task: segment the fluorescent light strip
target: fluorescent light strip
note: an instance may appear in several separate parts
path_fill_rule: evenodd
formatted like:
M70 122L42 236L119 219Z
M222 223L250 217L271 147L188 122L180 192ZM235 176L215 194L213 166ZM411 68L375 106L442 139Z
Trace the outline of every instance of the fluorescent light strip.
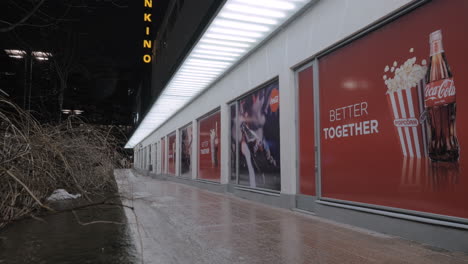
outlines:
M241 14L233 12L220 12L220 17L236 20L248 22L259 23L261 24L274 25L278 24L278 20L267 18L250 15Z
M201 86L196 87L188 85L180 84L173 84L169 86L168 89L173 90L190 91L197 91Z
M216 19L214 22L215 25L222 27L238 29L250 31L268 32L270 29L269 27L261 25L257 25L250 23L245 23L224 19Z
M176 93L170 93L166 95L173 96L177 96L179 98L184 99L191 98L191 96L187 95L183 95Z
M177 79L180 76L190 76L199 77L210 78L214 78L219 75L219 73L215 73L207 74L200 72L188 71L184 70L184 71L179 72L176 77Z
M175 94L178 93L176 94L189 95L193 95L197 93L198 92L192 89L185 89L183 90L179 88L175 89L169 89L171 93L171 94Z
M185 66L182 69L182 71L198 72L202 72L215 74L224 71L221 69L212 69L208 72L204 69L200 67L187 65L183 65Z
M230 65L228 64L216 64L216 62L214 61L204 61L200 62L196 61L186 61L185 63L190 66L198 67L201 69L207 69L205 70L214 69L224 69L228 67Z
M181 78L197 79L212 80L217 76L202 76L198 75L198 76L192 74L184 73L180 73L182 74L178 74L174 80Z
M215 26L215 27L210 28L210 32L226 34L237 36L259 38L263 36L263 34L255 32L240 30L231 29L224 27Z
M187 88L187 89L189 88L195 90L200 89L204 86L199 84L198 85L192 84L174 84L176 83L172 84L168 87L181 88Z
M177 81L175 82L174 83L174 84L181 85L189 85L194 82L186 81ZM202 84L203 84L204 87L206 85L211 82L208 81L206 82L196 82Z
M175 80L167 87L176 86L186 86L192 88L198 88L202 86L203 86L203 84L196 82L198 83L193 82L186 84L180 84L176 83L176 80Z
M209 77L214 77L219 76L219 73L205 73L201 71L194 71L188 70L184 70L179 73L182 74L185 76L192 76Z
M224 62L220 62L208 60L202 59L194 59L190 58L186 61L188 62L191 63L189 62L200 64L205 64L205 63L211 66L214 65L229 65L232 63Z
M235 61L235 58L229 57L216 56L201 54L193 54L192 57L197 58L211 59L215 60L224 61Z
M194 54L192 55L201 54L217 55L222 56L234 57L238 57L242 54L241 53L223 52L219 51L207 50L199 48L196 50L194 50Z
M207 36L205 37L211 38L223 40L230 40L242 42L249 42L254 43L258 41L256 39L241 37L234 36L222 34L209 33L205 35Z
M225 46L238 47L243 48L247 48L251 46L250 44L246 43L241 43L229 41L224 41L215 39L203 38L200 42L204 43L215 44Z
M202 89L206 86L206 84L195 86L190 84L184 83L175 83L168 87L170 88L167 89L180 89L185 90L198 91Z
M214 78L199 77L191 76L180 76L174 81L188 81L192 82L207 81L211 82L210 81L214 80Z
M7 54L12 55L24 55L27 53L23 50L7 49L4 50Z
M203 82L210 82L214 79L212 78L194 77L180 77L176 79L176 81L181 82L187 81L188 82L194 83L194 82L198 83Z
M209 87L233 65L240 60L300 9L312 0L227 0L227 1L199 41L188 55L142 121L126 145L127 148L132 148L149 135L198 95Z
M195 83L194 81L182 80L174 80L174 81L170 83L173 84L178 84L182 85L187 84L185 85L190 85ZM200 80L196 82L196 84L204 85L211 82L211 81L208 80L204 81L203 81Z
M177 76L172 80L175 81L180 80L181 78L185 79L198 80L210 80L208 81L215 80L213 79L217 76L192 76L184 74L181 74Z
M275 9L290 10L295 9L296 6L286 1L268 0L257 0L251 1L253 0L236 0L237 3L245 3L251 5L259 6L269 8Z
M251 6L239 4L231 4L229 3L224 7L228 10L239 12L243 13L256 15L259 16L264 16L278 18L283 18L287 15L283 12L275 11L262 8L256 8Z
M230 65L219 65L214 63L212 64L209 62L203 62L187 61L189 62L185 62L189 65L195 66L199 66L200 68L204 68L208 69L213 68L221 69L225 69Z
M235 48L227 47L222 47L213 45L201 44L197 46L200 48L210 50L216 50L220 51L237 52L242 53L246 52L246 49Z

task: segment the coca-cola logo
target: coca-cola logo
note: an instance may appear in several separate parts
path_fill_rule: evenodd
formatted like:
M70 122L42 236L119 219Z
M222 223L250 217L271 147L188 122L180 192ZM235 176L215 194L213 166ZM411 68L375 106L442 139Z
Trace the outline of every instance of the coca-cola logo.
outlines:
M394 121L394 125L397 127L414 127L419 125L419 121L415 118L404 118L402 119L395 119Z
M434 82L427 85L425 91L425 101L438 100L453 97L455 96L456 92L453 80L451 77L450 79L446 79L439 81Z
M272 104L275 104L279 102L279 97L277 96L273 97L275 98L271 98L270 102L270 106Z
M269 103L271 111L274 112L276 112L278 110L279 106L279 92L277 88L273 89L270 95Z

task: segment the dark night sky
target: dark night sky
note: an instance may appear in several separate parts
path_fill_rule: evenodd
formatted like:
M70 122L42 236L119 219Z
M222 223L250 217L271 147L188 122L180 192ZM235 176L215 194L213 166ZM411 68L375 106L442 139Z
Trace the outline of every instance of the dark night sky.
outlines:
M131 101L128 96L128 89L135 89L141 78L145 66L142 62L145 25L143 19L144 7L144 0L45 0L37 12L15 30L0 34L0 49L25 49L29 47L34 50L58 50L57 54L64 54L68 56L69 50L73 51L73 68L70 73L68 89L65 93L65 99L71 107L87 108L89 114L94 111L111 115L118 111L125 113L131 111ZM5 28L11 23L18 21L33 9L41 0L0 0L0 28ZM153 36L154 40L156 30L163 18L169 0L153 0ZM0 56L0 71L12 63L7 56Z

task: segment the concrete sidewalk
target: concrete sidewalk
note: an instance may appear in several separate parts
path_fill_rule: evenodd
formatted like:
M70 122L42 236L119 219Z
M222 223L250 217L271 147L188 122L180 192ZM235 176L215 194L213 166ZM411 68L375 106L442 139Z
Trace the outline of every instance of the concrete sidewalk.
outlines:
M142 252L144 263L322 263L468 263L468 256L464 254L449 252L431 248L405 240L343 225L312 216L266 206L223 194L214 193L170 181L161 181L141 176L130 170L117 170L115 174L121 194L129 198L125 203L135 208L134 213L127 208L126 213L130 223L130 228L138 251Z

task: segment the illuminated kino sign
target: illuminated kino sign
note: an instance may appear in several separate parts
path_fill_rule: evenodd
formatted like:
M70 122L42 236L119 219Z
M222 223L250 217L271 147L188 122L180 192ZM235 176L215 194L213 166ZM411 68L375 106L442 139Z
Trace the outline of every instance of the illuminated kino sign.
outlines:
M152 20L151 19L151 14L152 4L153 0L144 0L144 6L145 10L144 15L144 22L146 23L145 30L145 36L148 38L150 37L150 28ZM152 45L152 41L150 39L144 39L143 42L143 47L148 54L143 54L143 59L144 63L150 63L152 59L151 52Z

